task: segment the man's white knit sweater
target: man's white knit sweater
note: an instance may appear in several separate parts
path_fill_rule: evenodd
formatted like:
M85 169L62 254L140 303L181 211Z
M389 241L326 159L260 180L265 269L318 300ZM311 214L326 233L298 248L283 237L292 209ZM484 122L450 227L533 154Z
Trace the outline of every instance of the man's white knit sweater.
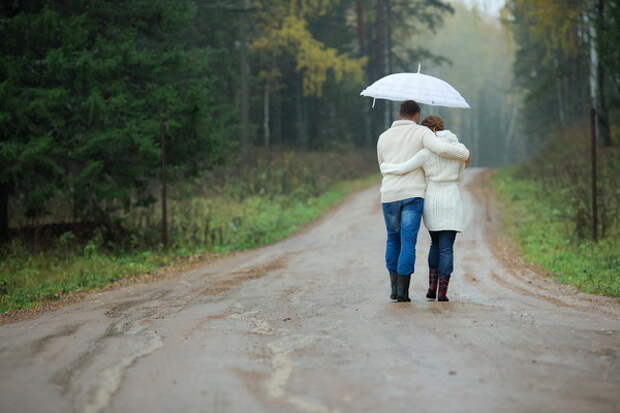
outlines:
M425 148L443 157L465 161L471 156L463 144L452 144L440 139L429 129L410 120L398 120L393 123L391 127L380 136L377 145L377 152L379 165L384 162L399 163L409 160L419 151ZM417 197L424 197L426 186L424 171L420 168L404 175L393 175L389 174L384 176L381 185L381 197L383 203L392 202Z

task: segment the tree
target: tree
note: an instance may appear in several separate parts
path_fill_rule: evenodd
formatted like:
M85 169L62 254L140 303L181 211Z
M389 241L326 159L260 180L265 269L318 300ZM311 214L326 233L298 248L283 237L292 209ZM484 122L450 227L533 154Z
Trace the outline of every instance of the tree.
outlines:
M598 141L601 146L610 146L611 142L609 118L605 85L606 81L606 68L599 56L603 41L605 22L605 0L594 0L593 10L590 13L588 18L590 51L590 94L592 101L592 108L596 109L596 115L597 137Z
M295 102L298 145L303 148L308 147L308 130L307 109L304 97L319 98L323 95L324 87L330 74L336 83L360 84L363 77L364 58L359 59L350 57L316 39L310 29L310 20L325 15L329 9L338 3L337 1L325 1L307 0L301 1L282 0L278 1L257 1L258 35L253 39L252 48L255 53L269 57L263 60L268 62L260 74L264 77L268 97L269 89L275 89L282 72L273 66L273 62L290 57L295 69Z
M357 16L356 23L359 27L357 31L359 47L368 58L367 73L369 84L391 72L414 71L421 60L437 62L446 60L423 46L423 42L419 41L419 36L423 33L428 31L432 32L439 28L443 21L444 16L453 12L453 8L446 2L433 0L416 0L403 2L390 0L376 0L372 2L355 3ZM391 105L379 100L372 114L372 135L377 136L389 123ZM368 7L371 3L375 7Z
M213 150L222 143L226 128L213 116L211 84L204 50L184 46L181 35L193 22L196 10L192 1L169 2L164 0L149 1L76 0L63 2L40 1L38 6L14 10L14 15L4 18L0 27L2 37L10 40L2 43L0 95L3 103L0 115L0 159L5 167L0 173L0 183L4 193L16 194L31 216L45 215L44 202L61 192L70 199L76 219L109 223L114 209L152 202L152 197L146 188L159 174L162 136L169 140L167 162L179 175L198 172L197 164L213 158Z
M620 107L620 13L620 1L616 0L608 0L604 9L604 19L598 21L601 24L599 33L600 59L601 64L605 69L607 75L610 82L610 88L613 92L609 93L610 103L611 107L617 108ZM603 90L608 89L603 86Z
M575 0L552 1L548 0L527 1L523 0L512 0L507 3L508 21L514 33L518 46L515 70L517 81L528 93L528 101L532 102L532 112L539 105L539 113L535 118L539 119L542 127L537 130L543 131L549 127L565 126L567 119L586 116L591 106L597 109L597 121L601 146L610 145L609 118L607 106L608 92L605 86L606 72L613 69L606 57L598 59L599 52L611 56L608 52L618 45L606 48L609 31L603 1L597 0L586 2ZM558 108L553 112L544 109L549 107Z
M301 2L298 9L291 7L284 8L263 6L261 17L263 23L261 35L254 39L253 49L258 52L269 53L274 56L284 53L290 54L293 58L301 78L303 94L307 96L322 96L323 87L327 79L328 72L332 73L337 83L351 77L353 81L361 82L364 59L354 59L339 53L334 49L326 46L315 38L309 30L307 19L313 13L324 14L326 10L325 5L317 6L315 1L306 0ZM275 19L273 13L279 12L283 13Z

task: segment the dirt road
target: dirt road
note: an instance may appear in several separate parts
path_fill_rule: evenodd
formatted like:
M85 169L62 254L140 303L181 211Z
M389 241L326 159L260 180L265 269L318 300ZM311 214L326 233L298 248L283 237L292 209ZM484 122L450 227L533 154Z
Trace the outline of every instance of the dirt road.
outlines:
M424 257L430 237L421 230L411 304L392 304L388 298L388 278L383 268L384 231L376 187L359 193L307 231L278 244L229 257L163 281L92 295L85 301L29 320L0 327L0 411L9 413L32 412L390 412L395 411L426 412L620 412L620 308L618 301L581 294L542 278L515 261L498 260L494 252L494 207L487 188L488 172L474 169L467 176L467 230L457 241L457 263L449 303L426 302L427 267Z

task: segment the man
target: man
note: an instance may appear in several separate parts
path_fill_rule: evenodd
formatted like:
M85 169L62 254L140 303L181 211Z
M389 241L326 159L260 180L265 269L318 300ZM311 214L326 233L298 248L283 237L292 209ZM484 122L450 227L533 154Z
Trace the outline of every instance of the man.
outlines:
M392 293L390 298L402 302L409 302L409 287L411 275L414 271L415 261L415 246L423 211L426 183L423 170L419 168L405 175L384 175L381 187L382 205L387 234L385 261L390 277ZM402 103L400 110L400 119L380 136L377 145L378 162L400 163L412 158L418 151L425 148L443 157L465 161L469 159L470 153L464 146L447 143L441 140L429 129L418 124L421 110L415 101L410 100Z

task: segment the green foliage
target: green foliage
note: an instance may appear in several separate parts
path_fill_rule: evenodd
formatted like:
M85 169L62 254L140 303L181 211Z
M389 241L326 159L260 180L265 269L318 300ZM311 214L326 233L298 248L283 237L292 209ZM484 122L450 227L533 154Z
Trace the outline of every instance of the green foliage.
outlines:
M526 123L524 140L534 157L516 168L501 172L494 178L498 191L506 203L506 223L517 239L527 259L550 271L558 280L575 285L583 291L620 296L620 263L617 252L620 247L620 193L616 190L620 167L618 148L611 147L614 135L618 135L614 113L618 106L618 90L607 86L608 79L617 77L618 68L614 60L620 45L615 41L618 4L616 0L605 2L608 7L604 12L598 7L603 1L580 2L573 0L509 0L505 9L505 21L512 30L517 46L514 68L516 83L525 94L525 103L521 114ZM593 242L594 209L592 205L592 184L590 172L590 109L593 105L597 108L597 129L600 145L606 147L599 150L597 197L598 242ZM593 100L591 85L601 89L597 99ZM597 64L593 50L599 51L601 59ZM606 132L611 124L611 136Z
M611 82L611 86L615 89L616 93L612 94L612 105L616 107L620 107L620 19L620 0L609 0L607 4L606 18L602 25L600 34L601 38L600 49L601 47L601 57L607 68Z
M599 123L599 140L603 146L610 146L608 127L614 123L614 111L620 108L617 56L620 52L620 44L618 40L618 0L605 1L551 0L507 0L504 12L504 21L513 34L517 46L514 63L515 83L525 95L525 101L521 111L521 117L525 126L523 139L528 145L530 153L534 153L547 145L553 132L570 126L576 120L587 121L592 103L591 81L595 77L597 88L601 89L595 105L598 111ZM603 13L598 13L598 5L604 3L608 5ZM600 56L597 65L592 50L597 50ZM610 79L615 87L609 87Z
M71 199L74 217L107 221L110 213L120 206L127 206L131 200L144 201L140 196L157 175L160 156L160 139L163 134L168 140L168 162L179 174L195 171L198 164L217 161L227 132L221 121L215 118L211 76L208 71L206 50L183 44L178 38L186 26L193 24L196 11L193 2L185 0L179 2L124 0L65 2L40 1L39 6L20 10L14 15L0 19L0 36L5 40L0 47L0 164L0 184L9 188L31 217L45 215L44 203L57 193Z
M170 224L171 237L176 245L190 246L197 243L208 247L237 249L242 246L247 248L271 241L271 237L283 228L294 232L294 217L288 218L289 211L311 211L308 199L320 197L333 186L334 182L351 180L375 171L376 166L372 154L368 152L347 154L332 152L298 153L287 151L259 151L255 160L242 166L234 162L202 175L191 181L176 184L173 189L169 206L172 217ZM156 244L158 240L159 205L155 204L141 208L136 208L122 217L123 225L144 243ZM265 215L255 213L262 210L268 211Z
M502 202L504 227L517 241L526 259L548 271L559 281L573 285L585 292L620 297L620 238L617 232L596 243L589 240L578 240L574 238L575 230L574 222L570 218L574 204L565 201L562 191L549 190L538 180L527 176L515 167L501 170L493 176L493 183Z
M378 74L372 67L379 51L366 47L387 29L379 26L375 8L368 6L363 29L353 17L358 3L350 0L287 0L251 1L252 9L241 11L241 2L182 0L173 2L168 0L36 0L4 2L0 10L0 167L0 240L15 232L17 225L49 223L57 198L64 198L66 222L87 221L110 227L116 213L154 202L152 188L159 178L162 141L164 137L171 180L183 180L227 161L240 140L238 130L249 131L249 144L304 149L330 149L364 145L371 148L384 124L367 118L383 116L383 110L366 114L369 102L361 98L352 101L367 80ZM397 41L422 28L437 28L443 13L452 10L444 1L417 0L409 3L383 1L385 8L390 2L393 13L390 25ZM254 44L247 63L250 67L247 92L240 90L241 44ZM242 92L249 105L248 126L239 112ZM394 57L408 58L403 48L395 48Z
M520 0L507 1L506 11L508 15L505 21L512 32L517 46L515 54L514 67L515 84L525 93L525 103L522 108L522 119L528 119L524 124L525 138L531 152L542 147L548 142L547 135L554 130L563 127L573 118L579 118L586 115L586 110L589 106L588 49L587 37L576 35L580 32L587 32L587 27L575 23L580 21L584 7L566 7L564 3L545 0L537 0L533 3Z
M549 147L528 161L521 164L517 171L524 178L536 180L544 191L552 194L553 203L562 211L563 219L570 224L570 232L573 240L580 241L590 238L593 219L592 198L590 127L587 123L575 122L568 128L549 135ZM620 175L620 160L618 148L608 148L598 151L597 173L598 213L599 233L601 237L618 236L620 228L620 194L617 190L617 180ZM619 129L615 127L611 131L617 135Z
M264 154L253 164L241 167L234 165L219 168L187 182L177 182L171 189L170 214L172 246L165 250L157 249L159 217L157 204L136 208L117 218L129 229L130 236L113 245L106 241L102 232L96 229L87 239L81 239L72 232L66 232L58 236L51 247L35 252L26 240L15 239L0 252L0 312L28 307L45 301L54 300L67 293L97 289L116 281L155 271L161 268L179 265L206 253L236 251L255 247L277 241L297 231L349 194L376 182L376 175L369 176L376 168L372 153L355 154L274 152L270 156Z
M323 92L323 87L327 79L328 71L332 73L335 83L341 83L345 79L359 85L363 79L363 73L362 69L365 59L352 59L338 53L337 49L325 47L321 42L314 38L304 17L312 9L318 14L324 14L327 6L322 1L320 5L305 1L300 9L292 8L283 8L264 5L261 11L264 26L262 35L257 37L253 41L253 49L257 52L267 54L274 57L286 52L292 55L297 69L301 73L303 95L308 96L321 96ZM276 9L284 13L284 14L275 19L273 14ZM278 72L271 70L272 77L277 76Z

